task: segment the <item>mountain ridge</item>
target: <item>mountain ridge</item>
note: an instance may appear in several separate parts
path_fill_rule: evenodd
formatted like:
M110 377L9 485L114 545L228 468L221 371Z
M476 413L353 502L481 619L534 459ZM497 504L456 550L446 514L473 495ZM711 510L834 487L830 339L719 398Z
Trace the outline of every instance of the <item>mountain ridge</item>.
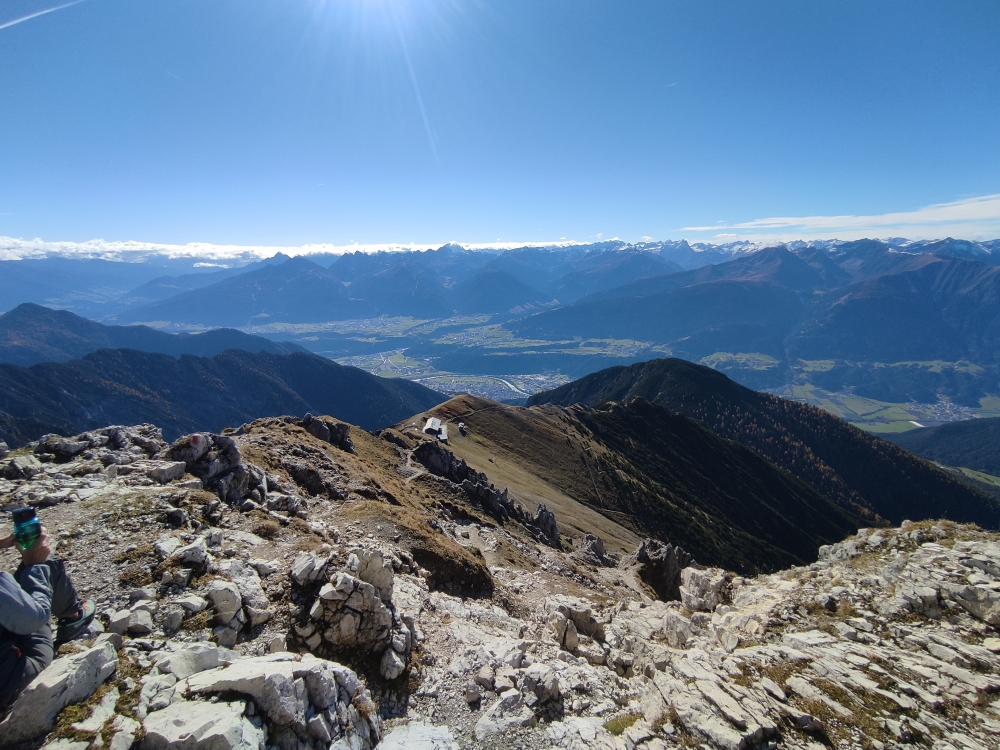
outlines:
M185 354L179 358L127 349L105 349L65 363L44 363L25 368L7 364L0 365L0 438L14 447L46 433L73 434L105 424L157 423L172 438L184 432L218 430L266 416L310 412L328 414L373 430L396 423L401 418L439 403L445 397L430 389L410 381L379 378L356 368L346 367L307 352L283 355L229 350L209 359Z
M0 362L28 366L42 362L64 362L101 349L127 348L176 356L187 354L199 356L213 356L229 349L240 349L252 352L262 351L274 354L302 353L307 350L291 342L278 342L232 329L216 329L196 334L187 333L171 334L145 326L109 326L83 318L65 310L54 310L31 303L25 303L0 316Z
M881 517L898 524L905 518L951 517L955 520L973 521L991 528L1000 528L1000 508L991 500L889 442L870 435L817 408L747 389L715 370L679 359L660 359L624 367L609 368L553 390L533 395L528 401L529 406L549 403L566 406L575 403L594 405L638 396L699 421L717 434L745 445L772 463L791 473L839 504L869 517Z
M526 498L526 503L542 501L559 518L575 514L566 497L645 537L653 537L679 545L699 558L746 572L768 570L792 561L811 562L819 546L837 540L859 528L858 518L740 444L719 437L698 422L640 398L597 408L544 406L528 408L510 406L468 396L458 396L424 413L450 423L449 449L507 489L513 499ZM454 428L461 421L469 436Z
M903 448L924 458L957 467L964 467L1000 477L1000 418L984 418L947 423L938 426L921 428L905 433L887 436L889 440Z

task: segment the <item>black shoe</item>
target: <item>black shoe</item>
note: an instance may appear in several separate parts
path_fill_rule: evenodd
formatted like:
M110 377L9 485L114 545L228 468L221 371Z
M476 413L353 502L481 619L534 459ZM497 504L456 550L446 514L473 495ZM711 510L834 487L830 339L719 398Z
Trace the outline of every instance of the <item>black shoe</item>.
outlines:
M95 617L96 607L92 600L87 600L79 604L79 612L75 617L58 620L58 628L55 643L56 648L79 637L85 632Z

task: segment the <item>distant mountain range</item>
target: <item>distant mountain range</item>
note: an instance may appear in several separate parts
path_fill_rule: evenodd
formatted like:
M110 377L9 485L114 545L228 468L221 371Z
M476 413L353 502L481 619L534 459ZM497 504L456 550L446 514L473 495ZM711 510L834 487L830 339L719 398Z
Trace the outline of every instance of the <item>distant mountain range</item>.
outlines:
M0 439L15 447L48 432L71 435L106 424L131 424L151 422L161 426L167 439L198 430L218 430L264 416L318 414L328 414L372 430L385 427L443 401L444 396L423 386L402 379L385 379L305 352L286 355L230 350L211 358L184 355L179 358L129 349L104 349L69 362L37 364L29 368L0 364Z
M740 443L852 512L871 517L878 516L897 524L906 519L946 517L956 521L975 522L989 528L1000 528L1000 508L993 501L891 443L856 428L822 410L743 387L717 371L678 359L661 359L625 367L610 368L579 379L560 388L531 396L528 405L554 404L568 406L577 403L595 406L611 401L622 402L638 397L699 421L721 437Z
M617 240L568 247L530 246L509 250L468 250L453 244L431 251L270 258L238 268L203 268L207 264L152 257L142 264L53 258L0 262L0 307L38 301L79 312L106 324L145 323L157 328L226 327L262 330L333 358L398 351L444 372L480 375L526 374L557 371L574 376L668 354L711 365L753 388L814 387L891 403L948 401L977 410L984 395L1000 393L1000 241L974 242L950 239L924 243L895 239L787 243L776 248L748 242L714 245L667 242L626 243ZM366 324L363 332L322 328L327 323L378 319L383 316L413 321L439 321L436 327L394 329ZM446 337L441 332L486 325L505 325L505 331Z
M371 317L379 315L442 318L457 314L492 314L517 316L551 307L559 301L572 301L584 295L652 274L678 271L680 267L643 250L600 247L559 249L528 249L498 253L466 251L457 246L446 246L438 250L418 253L349 254L342 256L326 268L306 258L294 258L221 279L205 286L197 275L188 281L189 289L169 297L142 304L133 304L114 316L121 322L163 321L209 325L260 325L277 322L304 323ZM142 299L139 289L128 298ZM166 281L156 282L162 290Z
M668 347L673 353L695 361L722 353L730 355L717 367L756 387L780 385L788 381L788 366L809 361L805 380L830 390L853 388L857 394L885 401L936 401L940 394L974 407L987 392L996 392L1000 362L1000 266L985 262L992 254L973 260L935 246L935 254L902 252L878 241L843 243L831 250L770 248L718 265L638 280L584 298L575 303L525 317L507 324L516 337L557 341L578 338L638 339Z
M106 326L86 319L64 310L53 310L34 304L26 303L0 316L0 362L28 366L41 362L64 362L101 349L125 348L177 356L188 354L199 356L213 356L229 349L240 349L250 352L266 352L274 354L285 354L307 351L292 342L275 342L260 336L253 336L234 329L218 329L198 334L170 334L144 326Z
M582 515L572 510L580 502L594 514L583 531L614 539L620 525L639 535L671 541L705 561L752 573L815 560L818 547L856 531L859 519L741 445L720 438L695 421L639 398L596 410L580 406L525 409L461 395L427 412L453 423L463 420L470 435L467 439L457 433L450 448L530 508L542 500L561 520Z

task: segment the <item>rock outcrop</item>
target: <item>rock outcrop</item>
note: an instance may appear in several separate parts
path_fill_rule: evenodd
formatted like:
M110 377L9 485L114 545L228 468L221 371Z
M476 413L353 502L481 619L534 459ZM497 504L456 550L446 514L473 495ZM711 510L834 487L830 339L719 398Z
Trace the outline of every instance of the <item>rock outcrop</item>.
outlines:
M234 438L230 436L205 433L195 433L180 438L161 453L166 460L184 463L186 471L201 480L205 489L216 492L221 500L231 505L240 505L248 497L260 503L266 502L267 486L266 477L262 471L245 463Z
M491 483L486 475L473 469L463 460L458 458L438 441L421 441L410 453L411 460L423 465L430 473L458 485L471 501L481 507L496 518L517 520L529 527L539 540L557 549L561 548L555 515L542 504L539 505L533 517L520 505L515 503L509 498L507 489L499 490Z
M574 555L577 559L586 564L597 567L615 567L618 563L618 559L613 556L608 554L603 540L595 534L587 533L585 535L583 543Z
M634 553L622 559L620 566L624 568L635 568L640 578L656 592L658 598L664 601L680 600L681 596L682 570L695 563L693 557L681 548L652 539L644 539Z
M311 435L344 451L356 454L356 449L350 437L351 425L328 418L316 417L307 413L303 419L301 424Z
M296 585L305 588L312 601L303 620L295 625L295 636L311 651L321 653L345 653L380 655L380 672L386 680L395 680L405 671L413 640L412 631L404 624L393 603L394 575L393 567L379 550L355 549L350 552L345 570L328 570L326 561L304 552L293 562L291 576Z
M16 700L9 715L0 725L0 744L12 745L43 735L51 729L57 717L64 708L88 699L97 689L118 668L118 656L110 640L106 640L97 646L55 661L38 676Z

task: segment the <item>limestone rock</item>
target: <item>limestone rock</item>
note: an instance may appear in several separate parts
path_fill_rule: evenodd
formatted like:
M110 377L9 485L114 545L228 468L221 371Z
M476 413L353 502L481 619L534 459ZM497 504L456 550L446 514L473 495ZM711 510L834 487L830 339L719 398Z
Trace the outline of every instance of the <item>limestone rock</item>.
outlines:
M34 450L36 454L47 453L54 455L57 461L64 462L81 453L89 447L89 440L76 440L53 434L41 436Z
M352 568L352 562L356 563L352 573L362 581L370 584L376 588L382 601L387 604L392 601L394 574L391 562L385 559L381 552L374 550L355 549L351 553L352 557L348 564L349 569Z
M256 726L244 716L246 706L242 702L226 703L213 703L184 701L173 704L146 717L143 723L144 736L141 750L264 750L268 732Z
M228 625L242 609L242 599L238 587L233 583L216 579L210 582L205 594L211 603L215 612L215 621L222 625Z
M202 642L198 642L183 645L175 651L159 651L153 653L153 660L160 672L172 674L176 679L181 680L201 672L219 667L221 664L233 661L233 655L215 645Z
M269 607L270 603L263 589L257 572L248 564L236 559L222 561L219 565L219 573L234 582L237 587L250 626L254 627L270 620L273 615Z
M349 648L359 648L372 653L379 653L389 646L392 636L393 616L382 600L374 586L341 571L334 582L324 584L309 615L323 629L323 639L336 649Z
M664 633L669 645L674 648L684 648L689 640L698 632L698 628L693 624L691 620L685 617L676 611L671 610L666 613L664 620Z
M153 632L153 622L151 613L144 609L137 609L130 613L127 625L127 629L130 634L142 636Z
M489 513L500 518L512 518L527 522L529 519L519 505L515 505L509 498L507 490L500 491L490 483L487 476L471 468L463 459L459 459L437 440L420 442L410 453L411 460L423 465L430 473L448 480L459 486L470 500L480 505Z
M207 600L195 594L185 594L174 599L173 602L185 610L189 615L199 613L205 610L209 604Z
M183 565L187 565L204 568L209 564L210 558L204 536L199 538L189 545L176 548L169 556L170 561Z
M561 595L556 595L546 599L545 606L550 613L557 613L573 623L577 632L592 638L603 640L604 636L603 627L594 616L592 608L589 603L572 597Z
M680 600L681 571L694 562L693 557L682 549L669 544L665 544L653 539L644 539L633 554L623 558L619 566L625 568L635 567L641 579L653 589L662 601Z
M236 693L249 697L264 716L271 730L286 728L300 734L308 732L307 715L324 712L332 732L358 743L360 747L368 747L380 734L374 705L353 671L333 662L322 660L308 655L300 659L288 652L266 656L237 659L228 667L201 672L188 678L184 684L188 695L204 695ZM357 713L362 710L367 718Z
M140 723L128 717L119 715L114 718L112 725L112 733L110 741L108 745L108 750L131 750L137 733L141 727Z
M721 601L721 593L727 578L725 571L716 568L702 569L688 567L681 571L681 578L682 584L679 591L681 600L685 608L693 612L702 611L713 611Z
M304 728L307 705L307 688L304 680L296 675L299 663L291 661L271 661L265 657L238 660L225 669L215 669L195 674L187 679L187 689L192 694L206 694L233 692L251 697L258 708L262 710L270 721L280 726L291 725Z
M406 665L405 659L394 649L385 649L381 662L380 671L384 679L391 681L396 679L405 671Z
M557 549L561 549L560 537L555 516L553 512L547 509L544 504L539 503L534 516L532 522L544 541L551 546Z
M291 570L291 578L298 586L305 586L310 583L326 578L326 567L329 561L329 557L323 557L307 552L301 552L293 559Z
M235 440L231 436L203 433L196 433L177 439L160 457L169 461L184 462L186 471L201 480L206 490L217 492L220 500L231 505L239 505L253 491L260 487L264 475L262 471L246 466Z
M81 732L97 732L101 730L107 720L115 715L115 708L120 696L120 692L116 687L106 693L99 703L93 708L89 717L81 721L76 722L71 725L74 730Z
M356 449L350 437L351 425L328 418L315 417L310 414L306 414L302 421L302 425L310 434L319 439L352 454L356 454Z
M590 533L585 533L584 542L574 556L583 562L592 565L600 567L616 567L618 560L607 553L604 542L600 537Z
M507 691L479 718L474 729L476 740L482 742L492 736L516 727L526 727L533 726L537 720L531 709L524 704L521 694L516 691Z
M86 700L118 667L118 657L111 643L105 642L98 646L81 652L57 659L36 678L15 701L10 714L0 725L0 735L4 742L12 744L37 737L49 731L59 713L67 706Z
M185 476L186 471L184 462L176 461L150 461L138 462L138 468L155 481L161 484L165 484Z
M543 664L534 664L525 671L522 677L521 688L521 693L525 704L531 707L546 703L559 695L560 687L558 676L554 670Z
M395 728L388 732L379 745L379 750L459 750L460 746L455 739L450 729L445 726L435 726L422 722L411 722L400 727Z
M16 456L7 463L2 472L4 477L8 479L15 479L30 478L40 473L43 469L43 465L33 456Z

